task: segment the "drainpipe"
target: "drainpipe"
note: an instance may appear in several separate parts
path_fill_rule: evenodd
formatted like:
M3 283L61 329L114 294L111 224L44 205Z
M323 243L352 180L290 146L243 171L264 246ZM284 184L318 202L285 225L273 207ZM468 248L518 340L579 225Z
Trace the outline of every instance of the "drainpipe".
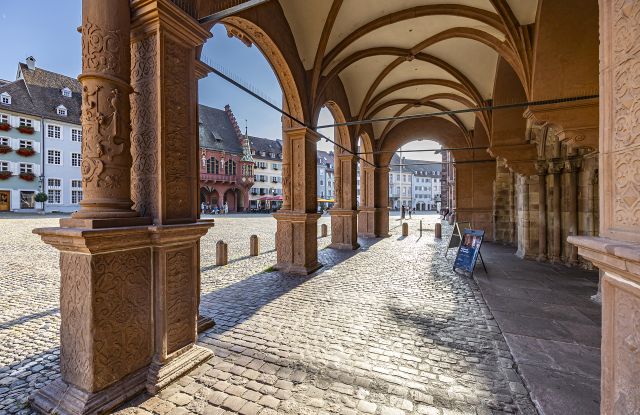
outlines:
M41 187L40 191L44 193L45 187L45 181L44 183L45 177L45 136L44 119L42 116L40 120L41 122L41 166L40 183L40 187ZM44 215L46 212L46 202L42 202L42 214Z

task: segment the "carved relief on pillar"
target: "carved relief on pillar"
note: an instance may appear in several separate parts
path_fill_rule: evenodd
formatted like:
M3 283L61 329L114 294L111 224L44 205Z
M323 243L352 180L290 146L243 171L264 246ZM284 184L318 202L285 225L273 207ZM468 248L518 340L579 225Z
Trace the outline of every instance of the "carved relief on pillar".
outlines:
M193 247L187 247L167 252L164 266L166 267L167 327L167 352L172 353L185 346L194 342L196 330L195 326L197 313L195 295L196 291L193 266L194 262L194 256Z
M61 312L64 316L61 327L61 369L64 380L90 392L98 391L149 364L151 359L151 266L150 249L140 249L92 256L62 252L60 262L62 279L61 300Z
M130 197L130 179L131 157L130 151L129 76L130 53L128 49L129 33L105 29L85 16L82 33L83 73L79 78L83 86L81 120L83 128L82 159L81 169L84 199L81 203L81 210L73 215L76 218L132 217L137 215L131 209L132 203Z
M164 51L164 59L162 64L166 72L163 77L163 106L166 111L171 111L171 117L163 118L163 127L166 132L164 153L166 165L164 175L165 180L166 196L163 201L167 220L185 220L194 219L194 213L195 205L192 198L197 193L192 180L195 170L192 164L197 158L196 153L196 141L192 140L194 124L191 112L191 80L189 70L189 66L193 59L193 50L165 35L163 43Z
M158 100L157 80L158 54L157 46L158 38L157 34L152 34L131 44L132 60L131 81L134 92L131 97L132 131L132 196L134 207L141 215L155 217L159 216L158 205L159 199L157 181L158 167L157 148L158 144L157 115L156 107Z

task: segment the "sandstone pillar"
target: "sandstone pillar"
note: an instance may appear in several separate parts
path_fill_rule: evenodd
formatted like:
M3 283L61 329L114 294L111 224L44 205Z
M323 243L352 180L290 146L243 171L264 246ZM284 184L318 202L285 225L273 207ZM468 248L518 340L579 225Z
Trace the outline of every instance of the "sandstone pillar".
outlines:
M553 191L552 207L553 215L553 220L552 235L553 239L551 261L554 262L560 262L562 253L562 225L561 227L562 205L561 203L562 199L562 180L563 161L555 160L549 163L549 170L552 175Z
M538 261L545 261L547 258L547 204L546 200L547 190L547 172L548 170L546 161L541 160L537 162L536 167L538 175L538 201L539 206L538 235L539 246L538 251Z
M356 249L360 246L357 241L357 221L358 217L356 192L357 186L356 178L357 174L357 158L351 154L342 154L336 155L335 170L335 189L336 203L334 207L330 209L332 233L331 238L332 239L330 247L336 249L342 249L351 250Z
M374 227L375 219L374 197L375 193L374 185L375 181L375 167L369 165L361 162L360 181L360 199L361 201L358 218L358 234L367 237L375 237Z
M82 184L85 198L81 203L81 210L68 219L60 220L61 228L35 229L45 242L60 250L61 291L60 364L61 377L38 391L31 397L33 408L43 413L72 414L104 413L144 390L149 366L153 356L153 286L152 265L153 257L148 227L150 220L131 209L130 174L132 160L130 150L130 50L129 46L130 14L129 0L102 2L84 0L82 7L82 38L83 72L80 78L83 88L83 109Z
M374 237L386 237L390 236L389 231L389 175L390 169L387 167L376 167L374 170L374 209L373 213L374 217Z
M565 172L568 176L568 187L567 191L568 211L567 219L568 223L568 233L572 236L577 236L579 228L578 215L578 173L580 169L580 158L573 157L566 161L564 169ZM568 253L567 258L570 265L577 265L577 247L570 245L568 248Z
M200 282L200 240L212 223L198 221L199 188L196 50L210 35L191 17L169 0L133 0L131 4L132 27L130 40L132 53L131 80L135 93L132 99L132 150L134 161L132 172L132 188L135 207L153 219L154 225L150 229L153 257L154 313L154 357L148 376L147 389L153 394L212 355L210 350L196 346Z
M600 165L599 169L600 203L600 237L575 236L569 237L569 243L579 246L579 253L603 271L601 282L602 290L602 357L601 414L625 414L640 413L640 391L637 381L640 377L640 227L639 220L640 178L637 172L637 165L640 158L640 136L637 129L640 124L640 79L637 68L640 63L638 52L640 45L640 3L632 1L600 0Z
M283 131L283 205L282 209L273 215L277 222L276 242L277 256L276 269L293 274L307 275L319 269L321 265L317 259L317 222L320 216L317 212L317 172L316 168L318 135L314 131L304 128L293 128Z

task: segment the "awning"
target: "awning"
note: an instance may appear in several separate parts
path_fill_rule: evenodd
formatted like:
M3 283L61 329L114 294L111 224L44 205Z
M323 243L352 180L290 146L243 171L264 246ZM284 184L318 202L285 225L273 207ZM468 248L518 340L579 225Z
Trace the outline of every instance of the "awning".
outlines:
M335 199L329 199L319 198L317 199L318 203L335 203Z

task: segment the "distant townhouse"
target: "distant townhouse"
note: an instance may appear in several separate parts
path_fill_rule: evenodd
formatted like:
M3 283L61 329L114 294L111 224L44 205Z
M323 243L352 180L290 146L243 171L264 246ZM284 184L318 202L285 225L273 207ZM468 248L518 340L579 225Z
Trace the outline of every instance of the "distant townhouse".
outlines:
M44 210L69 212L77 210L82 196L80 166L82 161L81 154L82 132L80 124L81 104L81 87L79 82L73 78L38 68L34 57L29 57L25 63L19 63L16 80L12 82L0 82L0 210L29 211L36 208L35 194L42 191L48 195Z
M432 162L421 160L404 159L405 168L412 172L412 192L411 207L419 211L437 211L441 202L441 164L438 162Z
M280 208L282 204L283 195L282 186L282 144L281 140L275 140L259 137L249 136L253 157L255 161L255 183L251 190L250 199L250 208L258 210L272 210Z
M241 132L231 108L227 105L224 110L199 105L199 136L201 164L200 169L200 195L201 209L207 212L221 210L226 206L229 212L241 212L247 210L249 203L249 192L254 182L254 161L251 153L249 140Z
M335 159L333 150L329 152L318 150L317 153L317 196L320 201L321 206L326 207L331 207L335 202L335 182L334 173L335 175L334 167Z

